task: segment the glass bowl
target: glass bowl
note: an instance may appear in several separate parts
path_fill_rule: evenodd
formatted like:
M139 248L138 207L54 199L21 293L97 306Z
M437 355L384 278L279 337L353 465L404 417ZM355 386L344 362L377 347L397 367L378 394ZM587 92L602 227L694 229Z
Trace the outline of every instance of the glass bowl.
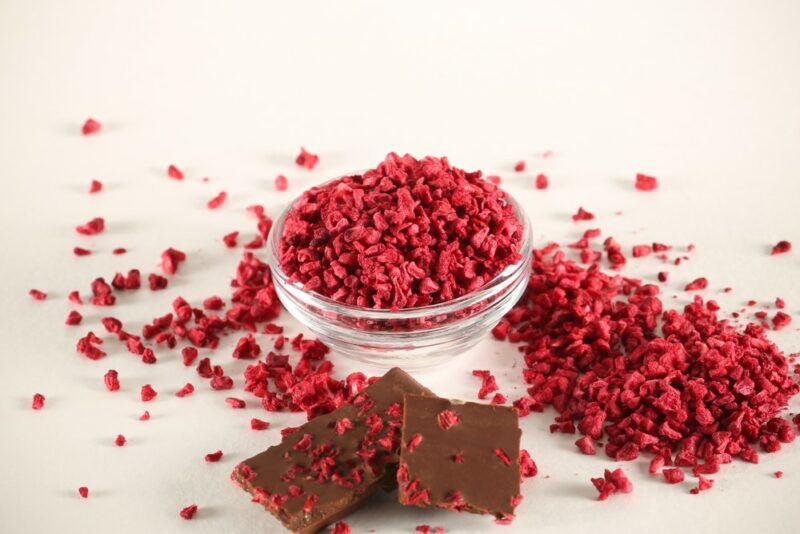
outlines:
M521 297L526 289L531 270L532 232L529 220L522 207L509 195L507 199L524 228L520 248L521 261L507 267L491 281L479 289L447 302L426 306L396 310L366 308L345 304L304 289L301 283L290 283L280 266L280 239L287 214L297 200L290 203L275 221L268 238L266 250L267 262L271 269L276 292L284 307L304 326L328 345L333 351L358 361L386 368L398 366L407 370L438 365L459 356L482 340Z

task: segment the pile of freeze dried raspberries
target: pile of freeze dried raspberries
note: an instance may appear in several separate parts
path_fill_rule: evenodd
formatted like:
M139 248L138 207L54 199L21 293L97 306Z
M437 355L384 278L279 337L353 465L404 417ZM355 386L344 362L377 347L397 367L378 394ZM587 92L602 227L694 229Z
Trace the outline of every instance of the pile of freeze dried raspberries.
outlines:
M421 160L392 153L377 167L359 175L347 176L306 191L287 215L281 239L280 265L291 281L302 283L306 289L341 302L362 307L399 309L445 302L480 288L510 265L521 260L519 251L523 228L504 192L482 178L480 172L469 173L451 166L446 158L427 157Z
M605 438L605 454L616 460L633 460L643 453L652 454L651 473L669 464L689 469L696 476L715 473L734 458L757 463L756 443L766 452L775 452L796 438L790 421L778 416L798 390L784 354L766 338L764 328L751 323L742 331L717 317L718 306L712 299L705 303L699 295L681 311L664 309L658 286L601 272L597 263L586 268L566 259L565 253L554 244L534 252L533 272L527 294L494 330L495 337L521 343L525 364L523 374L530 396L514 402L523 414L552 405L559 414L550 430L584 435L575 444L583 454L592 454Z

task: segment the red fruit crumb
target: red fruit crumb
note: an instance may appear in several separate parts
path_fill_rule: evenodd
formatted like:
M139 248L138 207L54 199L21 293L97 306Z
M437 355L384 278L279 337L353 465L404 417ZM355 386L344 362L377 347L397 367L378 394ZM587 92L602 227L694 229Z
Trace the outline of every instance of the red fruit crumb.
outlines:
M139 418L140 421L146 421L150 419L150 415L149 411L145 411Z
M128 251L124 248L119 247L113 249L112 252L115 255L119 255L124 254Z
M261 352L261 349L252 335L249 334L239 339L233 353L233 357L236 359L253 359L258 357Z
M482 384L478 394L478 399L485 399L489 394L493 393L499 389L496 383L495 377L487 370L472 370L472 375L482 378Z
M47 294L37 289L32 289L30 290L29 291L29 295L35 300L42 301L46 299L47 298Z
M198 507L195 503L191 505L186 507L182 509L179 513L182 518L186 520L191 520L194 516L198 509Z
M274 181L275 189L278 191L286 191L288 188L288 179L283 175L277 175Z
M685 291L702 290L707 288L708 284L708 280L703 277L694 280L686 285L684 289Z
M44 407L45 403L45 396L39 393L35 393L33 397L32 404L32 410L40 410Z
M118 372L113 369L109 369L104 376L104 382L105 386L108 391L116 391L120 389L120 383L118 377Z
M246 402L243 400L231 397L229 397L225 399L225 401L231 408L238 409L242 409L246 407Z
M526 165L525 161L519 160L514 166L514 171L517 172L522 172L526 169Z
M671 484L675 484L679 483L683 481L685 477L684 471L679 468L671 468L669 469L663 469L662 473L667 483Z
M227 198L227 194L224 190L214 197L207 202L208 209L215 209L221 206Z
M532 458L527 450L521 448L519 457L520 471L520 475L521 479L535 477L538 473L538 468L535 462Z
M712 488L714 483L714 479L707 479L701 475L697 478L699 478L698 486L690 490L690 493L695 495L701 492Z
M409 440L406 446L407 452L413 452L419 445L422 441L422 435L416 432Z
M72 309L69 313L65 321L66 325L74 326L80 324L82 320L82 315L78 312Z
M121 447L125 445L127 441L125 437L121 434L120 434L116 437L114 442L116 446Z
M161 254L162 264L162 268L165 274L169 275L173 275L177 272L179 264L186 260L186 254L180 251L170 247Z
M257 418L252 418L250 422L250 426L252 430L259 431L269 429L270 423Z
M649 245L637 245L632 248L632 254L634 258L637 258L649 256L652 252L652 247Z
M213 296L208 298L203 301L203 306L205 309L214 311L221 310L225 305L224 301L218 296Z
M78 492L81 498L87 499L89 495L89 491L88 487L84 486L78 488Z
M495 175L491 175L486 177L486 180L495 185L499 185L502 181L500 176Z
M213 463L219 461L223 455L223 453L220 449L215 452L206 454L205 457L205 461L211 463Z
M792 245L789 241L783 240L778 242L778 243L772 247L771 255L776 255L780 254L787 253L791 251Z
M350 419L346 418L338 419L334 425L334 429L337 435L342 435L348 430L354 428L354 426Z
M310 170L314 168L318 162L319 158L318 156L309 152L303 147L301 147L301 151L295 160L297 165L305 168Z
M340 521L336 523L331 531L331 534L351 534L350 528L348 524Z
M68 300L76 304L83 304L83 302L81 299L78 291L71 291L68 296Z
M147 384L142 386L140 395L143 402L147 402L152 400L156 397L158 393L154 390L150 384Z
M775 478L782 478L783 474L783 472L781 471L775 471L774 474Z
M103 218L96 217L84 224L76 227L76 232L83 235L95 235L102 232L105 228L105 223Z
M184 180L184 174L174 165L169 165L167 171L168 176L173 179L178 180Z
M535 179L535 189L542 190L547 189L549 185L549 181L548 177L544 174L538 174Z
M490 402L493 405L501 405L506 404L507 400L506 396L501 393L496 393Z
M792 320L792 317L784 312L778 311L773 317L771 321L773 325L774 330L780 330L790 324Z
M73 250L73 254L78 257L90 255L91 251L87 249L80 247L74 247Z
M458 464L463 463L464 459L464 457L463 453L455 453L452 457L453 462Z
M457 414L451 410L443 410L438 414L437 419L439 425L442 429L447 430L458 424L460 420Z
M511 462L508 456L502 449L496 448L493 451L496 456L506 465L510 465Z
M589 455L596 455L596 448L593 440L588 436L584 436L575 442L576 447L579 449L582 454Z
M666 282L667 282L669 273L665 271L663 271L658 273L658 280L663 283Z
M237 241L239 233L238 230L230 233L223 236L223 241L225 245L229 248L233 248L237 246Z
M193 385L190 383L186 383L182 388L177 391L175 395L180 398L186 397L187 396L193 393L195 389Z
M103 185L100 181L96 180L92 180L90 184L89 193L92 194L102 191L103 187Z
M81 131L84 136L93 134L99 132L103 125L98 121L92 118L88 118L84 123L82 127Z
M595 215L590 212L586 211L583 207L579 207L578 211L572 217L573 222L591 220L595 218Z
M784 309L786 305L784 299L783 299L779 297L775 299L775 307L779 309Z
M637 174L636 176L635 189L642 191L650 191L656 189L658 186L658 180L654 177L643 174Z
M598 500L602 501L607 499L611 494L619 492L624 493L629 493L633 491L633 485L620 468L613 471L606 469L603 478L592 478L591 481L599 493Z
M198 351L196 348L187 346L183 348L181 352L182 354L183 364L186 366L190 366L194 362L198 355Z

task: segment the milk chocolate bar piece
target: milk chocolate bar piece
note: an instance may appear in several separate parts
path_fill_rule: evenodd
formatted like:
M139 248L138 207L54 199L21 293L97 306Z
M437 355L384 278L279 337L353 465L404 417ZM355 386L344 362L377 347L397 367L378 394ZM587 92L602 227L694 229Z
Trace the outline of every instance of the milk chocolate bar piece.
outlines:
M517 411L513 408L413 395L405 396L403 431L398 473L399 499L402 504L426 507L436 507L482 514L491 514L501 519L512 519L514 509L521 499L519 456L520 434Z
M379 488L392 489L396 487L396 471L398 462L404 394L432 394L399 368L393 368L357 396L351 404L344 405L332 412L315 418L283 438L281 443L239 464L231 475L233 480L252 495L253 501L262 505L281 521L286 528L294 532L306 534L314 533L345 516L358 507Z

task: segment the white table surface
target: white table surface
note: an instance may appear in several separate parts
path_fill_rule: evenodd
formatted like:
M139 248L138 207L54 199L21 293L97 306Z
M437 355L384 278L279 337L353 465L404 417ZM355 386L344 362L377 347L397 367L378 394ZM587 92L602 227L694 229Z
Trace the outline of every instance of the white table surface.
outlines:
M502 174L505 186L529 209L538 242L573 240L582 229L568 219L581 204L597 214L596 225L626 245L657 240L677 245L697 244L692 259L674 270L665 298L679 306L686 298L677 288L698 275L710 278L708 295L733 311L751 297L764 304L784 296L796 322L771 336L787 353L800 350L800 251L771 258L768 247L783 238L800 247L800 3L789 1L741 2L316 2L90 1L0 1L0 157L2 248L0 390L0 530L5 533L278 532L281 528L227 480L233 464L277 441L280 427L301 423L303 415L265 413L255 404L234 412L222 402L229 393L213 391L164 350L157 366L145 366L110 342L107 358L94 363L75 354L74 340L109 312L137 328L180 295L194 301L225 290L241 251L224 249L218 238L229 231L254 229L243 207L259 201L272 213L307 186L348 170L373 166L390 150L447 156L458 166ZM522 486L525 499L512 526L496 527L489 518L403 508L386 496L347 519L355 532L411 532L417 524L441 525L454 532L618 533L644 529L654 532L797 532L800 528L800 450L796 443L754 465L737 462L716 476L713 490L697 496L646 475L646 460L623 464L637 489L599 504L589 479L616 463L576 453L573 436L548 434L551 412L523 420L523 444L539 463L540 475ZM86 290L94 277L133 267L155 271L160 252L170 245L188 252L189 258L166 292L125 295L112 310L83 306L84 326L64 327L69 289ZM514 346L488 340L443 368L417 377L441 395L472 399L479 387L471 369L490 368L512 399L521 392L521 363ZM93 238L78 237L72 228L96 215L107 218L107 231ZM302 144L321 155L321 163L310 173L292 163ZM645 195L631 188L636 171L657 175L662 187ZM626 274L652 277L661 264L652 260L630 260ZM111 395L102 385L103 372L112 367L120 372L122 390ZM102 134L85 139L77 133L89 115L104 122ZM244 362L229 361L227 348L218 356L241 388ZM209 213L204 203L223 188L231 195L223 208ZM150 382L161 392L157 400L143 406L137 390ZM275 429L255 434L247 426L254 415L271 421ZM290 191L274 193L271 180L280 172L290 177ZM185 182L167 180L164 169L173 162L186 172ZM188 380L199 386L194 396L178 400L173 393ZM193 502L201 507L193 522L180 519L177 510ZM544 192L531 188L537 172L549 174L552 188ZM45 410L32 412L29 400L36 391L48 396ZM85 194L91 178L101 179L107 188L98 196ZM34 302L26 293L33 286L51 294L46 302ZM221 448L223 461L206 465L202 456ZM96 250L92 257L72 257L75 244ZM340 376L357 367L333 355ZM510 169L519 158L528 161L528 172L516 174ZM83 502L75 493L78 486L89 485L92 497ZM111 443L119 432L130 440L121 450ZM146 424L136 419L145 407L154 415ZM110 255L116 245L129 248L128 255Z

